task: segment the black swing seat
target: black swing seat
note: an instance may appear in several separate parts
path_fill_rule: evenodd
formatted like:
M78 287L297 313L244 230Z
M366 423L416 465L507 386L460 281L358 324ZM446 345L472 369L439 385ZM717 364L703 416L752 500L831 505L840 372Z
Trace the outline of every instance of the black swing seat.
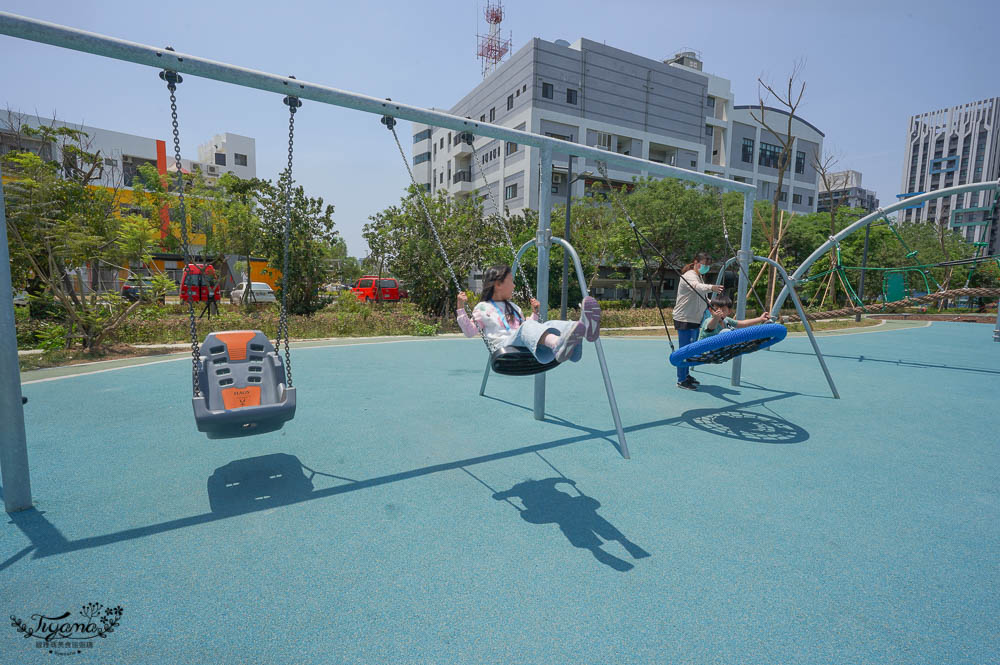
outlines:
M541 373L552 369L560 364L554 360L548 363L540 363L527 348L518 346L508 346L494 349L491 353L490 361L492 370L499 374L513 376L526 376Z
M267 337L262 331L243 330L209 333L201 346L198 375L201 396L193 398L193 406L198 430L207 434L210 439L230 438L269 432L281 429L284 423L294 417L296 406L295 388L288 388L286 384L284 363Z

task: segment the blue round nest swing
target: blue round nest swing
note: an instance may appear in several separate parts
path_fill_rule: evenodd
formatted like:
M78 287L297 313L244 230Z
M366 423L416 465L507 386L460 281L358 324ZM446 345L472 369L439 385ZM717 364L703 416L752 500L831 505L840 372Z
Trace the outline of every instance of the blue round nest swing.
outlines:
M740 329L721 332L713 336L682 347L670 354L669 360L672 365L679 367L688 367L703 364L717 364L726 362L736 356L764 349L783 340L788 332L784 325L772 323L752 326Z

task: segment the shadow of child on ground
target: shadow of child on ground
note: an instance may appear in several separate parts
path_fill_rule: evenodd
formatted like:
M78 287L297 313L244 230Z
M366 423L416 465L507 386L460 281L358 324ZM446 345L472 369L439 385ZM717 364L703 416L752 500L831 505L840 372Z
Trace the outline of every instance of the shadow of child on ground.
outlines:
M548 478L541 480L531 480L518 483L508 490L492 495L495 500L506 500L519 510L522 519L533 524L556 523L573 546L589 550L598 561L616 570L624 572L633 569L633 565L603 550L603 541L618 541L634 559L646 558L651 555L628 539L615 527L597 513L600 504L597 500L585 495L577 489L575 481L563 478ZM556 486L562 483L571 485L579 496L573 496L559 490ZM512 497L518 497L524 506L523 510L508 500Z

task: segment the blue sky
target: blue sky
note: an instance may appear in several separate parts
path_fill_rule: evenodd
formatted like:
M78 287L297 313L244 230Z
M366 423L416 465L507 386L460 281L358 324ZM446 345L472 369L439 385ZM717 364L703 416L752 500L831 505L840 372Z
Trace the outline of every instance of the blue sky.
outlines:
M756 2L577 1L573 3L507 0L505 30L511 30L515 50L532 37L573 40L584 37L653 58L665 58L684 46L701 51L707 71L731 80L737 105L757 102L757 76L779 84L801 58L806 91L799 114L826 133L826 149L838 153L841 167L863 171L865 186L876 189L883 203L893 201L900 184L906 124L910 115L999 95L1000 4L994 0L826 2L760 0ZM200 56L417 105L447 109L481 80L479 61L474 56L476 30L483 30L477 0L349 2L262 1L177 3L5 0L3 10L152 45L168 45ZM0 104L73 122L163 139L170 135L166 91L152 69L0 36ZM353 255L367 253L360 229L371 214L397 201L408 179L392 140L375 116L307 102L296 118L296 176L309 193L336 205L335 220ZM284 163L286 110L278 96L187 76L178 94L184 157L196 157L197 144L224 130L256 137L259 177L274 177Z

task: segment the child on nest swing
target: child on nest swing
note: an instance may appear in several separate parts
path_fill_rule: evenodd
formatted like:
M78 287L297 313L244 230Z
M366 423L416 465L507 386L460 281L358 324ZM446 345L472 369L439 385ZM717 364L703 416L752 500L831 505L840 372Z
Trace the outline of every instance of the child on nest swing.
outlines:
M709 312L707 312L701 325L698 340L700 341L722 332L769 322L769 312L765 311L761 316L749 319L739 320L731 318L733 311L733 301L727 294L721 293L712 298Z
M492 266L485 272L481 300L474 308L471 321L465 311L467 295L459 292L457 320L466 337L475 337L481 329L493 348L512 346L526 347L540 363L579 361L582 355L581 341L585 339L592 342L598 340L601 311L596 299L588 296L581 305L581 316L579 321L568 321L556 320L542 322L538 320L539 301L532 297L531 302L533 312L531 318L525 319L519 307L510 300L514 290L514 278L509 265Z

